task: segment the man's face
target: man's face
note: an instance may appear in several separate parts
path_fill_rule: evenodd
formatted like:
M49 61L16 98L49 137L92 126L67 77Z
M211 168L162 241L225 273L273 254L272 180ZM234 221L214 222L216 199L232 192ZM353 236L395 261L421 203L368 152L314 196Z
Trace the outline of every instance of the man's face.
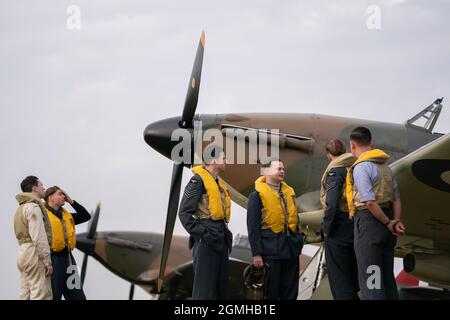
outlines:
M49 197L49 201L50 201L54 204L59 207L62 207L66 201L66 198L64 193L60 190L57 191Z
M221 152L220 156L216 159L213 159L212 164L214 164L218 169L221 172L225 171L226 167L226 157L224 152Z
M279 161L272 161L268 175L272 177L273 179L279 183L280 183L284 180L285 174L285 170L283 162Z
M350 141L351 152L355 157L359 156L356 154L356 150L357 146L355 142L354 141Z
M32 191L32 192L41 199L44 198L45 194L45 189L42 182L39 179L37 185L38 186L33 186Z

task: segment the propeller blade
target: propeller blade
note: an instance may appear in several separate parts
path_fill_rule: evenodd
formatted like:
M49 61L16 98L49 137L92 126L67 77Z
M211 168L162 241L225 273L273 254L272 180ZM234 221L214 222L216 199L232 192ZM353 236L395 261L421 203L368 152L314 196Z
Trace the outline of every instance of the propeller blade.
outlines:
M96 209L89 223L87 236L85 237L88 239L94 239L96 232L99 216L101 205L100 201L96 207ZM81 285L83 286L86 274L87 268L88 254L84 254L81 271Z
M135 285L133 284L131 284L129 294L129 300L133 300L134 295L134 291Z
M93 239L95 235L99 218L100 208L101 208L101 204L100 201L97 205L95 212L93 215L93 216L90 221L88 229L88 233L86 237L89 239Z
M183 164L174 164L173 167L171 185L170 189L168 206L164 236L163 248L162 250L161 259L160 270L158 278L158 292L160 292L162 287L168 256L173 233L173 231L177 215L182 177Z
M205 43L205 32L203 31L200 39L195 59L193 68L189 82L188 87L185 103L180 124L180 126L184 128L188 127L192 127L192 121L196 110L198 99L201 77L203 58Z
M81 272L81 283L82 287L83 287L86 274L88 258L88 255L86 254L84 254L82 265Z

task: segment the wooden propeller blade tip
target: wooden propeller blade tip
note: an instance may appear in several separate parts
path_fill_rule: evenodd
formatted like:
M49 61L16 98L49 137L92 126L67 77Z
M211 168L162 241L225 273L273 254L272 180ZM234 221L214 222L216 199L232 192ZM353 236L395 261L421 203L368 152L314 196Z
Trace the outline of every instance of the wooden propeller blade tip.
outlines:
M205 33L206 32L202 31L201 38L202 47L205 48L205 40L206 42L205 37Z

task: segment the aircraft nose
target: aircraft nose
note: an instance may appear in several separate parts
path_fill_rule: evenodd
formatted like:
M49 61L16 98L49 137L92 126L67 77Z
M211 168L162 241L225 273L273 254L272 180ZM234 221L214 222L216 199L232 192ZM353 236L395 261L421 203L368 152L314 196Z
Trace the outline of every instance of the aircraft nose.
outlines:
M155 122L150 124L145 128L144 133L144 139L148 145L154 149L161 154L170 159L171 157L172 148L179 142L177 141L172 141L171 139L173 131L179 128L179 123L182 117L172 117Z
M77 249L78 249L86 254L92 255L94 253L95 247L95 239L91 239L87 238L87 233L80 233L82 234L77 234L77 238L76 245Z

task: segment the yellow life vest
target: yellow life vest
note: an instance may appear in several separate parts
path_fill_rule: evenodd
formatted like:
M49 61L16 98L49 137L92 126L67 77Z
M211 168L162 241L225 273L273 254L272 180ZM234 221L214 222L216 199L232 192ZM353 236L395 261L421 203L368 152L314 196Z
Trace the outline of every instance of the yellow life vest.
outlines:
M374 149L363 153L360 156L347 172L346 181L346 195L349 211L349 215L351 219L355 213L357 206L354 204L359 204L358 196L356 190L356 189L353 185L353 170L356 165L360 163L365 161L369 161L373 162L377 164L385 164L390 156L383 151L379 149ZM379 190L375 190L377 197L377 203L386 202L385 200L390 200L381 198L387 198L379 194ZM385 169L381 174L380 180L384 180L386 176ZM378 186L382 186L379 183ZM358 208L362 206L358 205ZM375 189L380 189L379 187ZM384 190L387 188L383 188ZM385 191L382 192L385 193Z
M263 205L262 214L262 229L270 229L273 233L278 233L284 231L286 224L294 233L297 229L298 225L298 219L295 192L285 181L281 182L281 187L282 199L279 194L279 193L266 183L266 177L261 175L255 182L255 189L259 194ZM285 204L286 212L282 203L283 199Z
M71 250L75 249L76 241L76 237L75 226L74 221L72 215L66 210L62 207L62 219L59 219L50 209L46 208L47 215L50 222L52 235L51 251L58 252L62 250L67 247Z
M225 184L219 176L217 184L211 173L206 170L203 166L194 166L192 170L194 174L198 174L201 178L207 194L208 198L209 207L209 211L211 215L211 219L216 220L220 220L224 219L228 223L230 219L230 215L231 201L229 192Z
M325 171L322 177L321 183L321 187L320 200L324 209L326 206L326 199L328 190L326 183L327 177L330 171L335 168L339 168L344 167L348 169L355 162L356 158L350 153L345 153L335 158L335 159L330 162ZM347 203L345 186L344 184L342 191L342 196L339 203L339 207L342 212L348 212L348 207Z

